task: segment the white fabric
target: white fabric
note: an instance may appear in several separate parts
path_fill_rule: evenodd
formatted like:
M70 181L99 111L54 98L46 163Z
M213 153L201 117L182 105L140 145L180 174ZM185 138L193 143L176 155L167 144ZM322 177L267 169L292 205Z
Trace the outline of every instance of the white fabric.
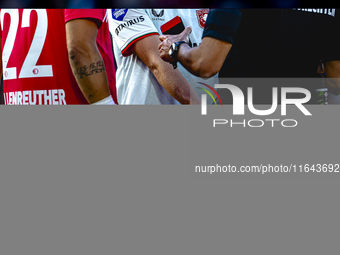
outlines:
M160 26L167 22L176 16L180 16L185 26L191 26L193 31L190 37L193 46L197 46L201 43L202 39L203 28L199 26L199 20L195 9L111 9L108 11L110 30L113 38L114 52L117 64L116 82L118 102L120 104L179 104L157 81L146 65L134 54L124 57L122 53L128 54L127 46L132 42L147 34L157 32L161 34ZM217 75L209 79L203 79L195 77L178 63L178 69L190 83L195 91L199 96L205 92L197 87L208 89L197 82L200 81L214 87L214 84L218 83ZM208 104L212 103L212 99L208 97Z
M115 104L111 95L109 96L108 97L96 102L91 104L92 105L115 105Z

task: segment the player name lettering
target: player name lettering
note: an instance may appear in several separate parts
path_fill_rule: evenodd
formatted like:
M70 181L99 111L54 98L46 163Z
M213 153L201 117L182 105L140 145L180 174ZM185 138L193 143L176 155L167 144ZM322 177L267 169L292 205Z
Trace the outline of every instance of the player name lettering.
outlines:
M65 91L62 89L54 89L52 90L33 90L19 91L4 93L5 99L5 103L8 105L66 105L65 95Z
M334 17L335 15L335 9L328 9L324 8L318 9L309 9L297 8L296 10L300 11L311 12L315 13L326 14Z
M134 19L128 21L119 25L115 30L116 35L119 35L119 32L123 30L126 26L127 27L131 26L140 22L143 22L145 20L143 16L139 16L141 17L138 17Z

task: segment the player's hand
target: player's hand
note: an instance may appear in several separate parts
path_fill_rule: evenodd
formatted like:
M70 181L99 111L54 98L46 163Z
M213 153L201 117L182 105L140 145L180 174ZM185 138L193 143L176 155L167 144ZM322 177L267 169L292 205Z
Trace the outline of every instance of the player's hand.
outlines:
M170 47L172 43L173 42L166 38L159 44L159 48L160 56L164 61L169 62L169 63L174 62L174 59L170 57L169 52Z
M190 26L189 26L185 28L182 33L175 35L162 35L159 37L161 41L163 41L167 39L172 43L180 41L186 41L184 42L189 43L189 35L190 35L192 31L192 27Z
M183 32L177 35L162 35L158 38L162 41L159 45L159 49L161 58L165 61L168 62L173 62L174 60L169 55L169 51L171 44L180 41L184 41L187 43L189 43L189 36L192 31L192 27L188 26L183 31Z

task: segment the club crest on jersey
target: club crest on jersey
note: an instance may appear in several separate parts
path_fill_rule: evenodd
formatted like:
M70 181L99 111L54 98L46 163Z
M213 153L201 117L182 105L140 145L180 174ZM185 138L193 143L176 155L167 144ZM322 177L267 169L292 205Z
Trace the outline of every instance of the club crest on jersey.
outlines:
M126 15L128 11L128 9L112 9L111 14L112 12L112 18L115 20L119 21L123 21L123 20Z
M198 20L199 26L203 29L205 25L206 20L209 12L209 9L204 9L200 10L197 10L196 12Z
M33 74L37 75L39 72L40 71L36 68L35 68L32 70Z

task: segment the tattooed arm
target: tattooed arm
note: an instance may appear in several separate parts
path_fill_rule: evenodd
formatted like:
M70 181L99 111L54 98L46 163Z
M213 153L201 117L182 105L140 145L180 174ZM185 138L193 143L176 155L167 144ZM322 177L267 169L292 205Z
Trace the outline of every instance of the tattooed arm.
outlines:
M67 45L69 56L70 64L78 84L84 95L90 104L97 102L110 96L109 87L104 63L101 55L97 47L96 40L98 31L98 27L94 20L84 19L76 19L66 22L66 31Z

